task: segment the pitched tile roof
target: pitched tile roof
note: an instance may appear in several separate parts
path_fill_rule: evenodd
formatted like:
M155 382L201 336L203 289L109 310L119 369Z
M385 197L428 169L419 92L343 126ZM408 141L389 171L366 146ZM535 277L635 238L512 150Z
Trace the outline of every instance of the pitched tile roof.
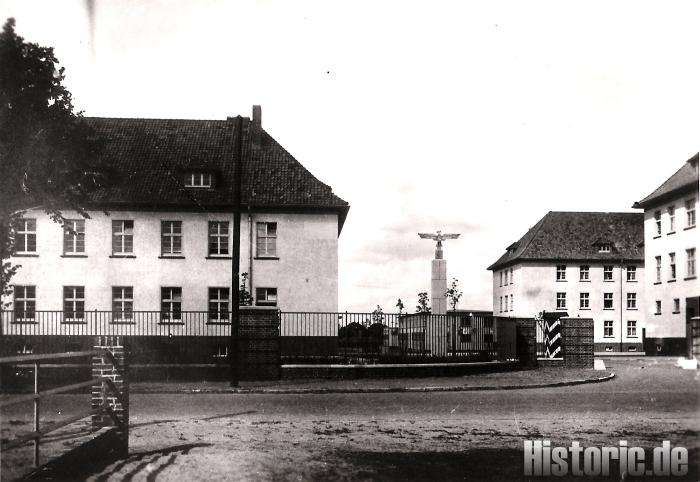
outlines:
M643 242L643 213L570 212L549 212L518 241L509 246L507 252L487 269L496 270L523 261L565 261L569 260L612 261L644 261ZM612 250L608 253L601 253L599 247L600 243L612 243Z
M234 147L235 119L219 120L200 120L85 117L85 121L107 142L102 158L117 171L120 177L114 185L94 194L91 200L94 205L115 206L127 205L133 208L170 208L214 210L231 209L235 157ZM350 205L333 193L331 188L316 178L263 129L260 145L254 145L252 139L252 124L249 118L243 118L243 143L244 173L241 199L244 206L250 205L252 209L334 212L339 214L339 228L341 228ZM215 189L189 189L184 187L184 174L191 170L214 173Z
M682 167L653 192L640 201L636 202L632 207L642 209L650 207L663 202L674 196L682 194L693 189L698 189L698 164L699 154L697 153L682 165Z

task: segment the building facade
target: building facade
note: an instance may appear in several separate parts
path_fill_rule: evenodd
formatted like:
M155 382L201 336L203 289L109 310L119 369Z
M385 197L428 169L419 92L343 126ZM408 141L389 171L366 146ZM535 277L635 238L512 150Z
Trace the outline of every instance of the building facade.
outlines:
M13 278L12 317L4 321L37 323L35 312L46 310L63 311L63 322L80 322L91 310L111 311L114 323L133 320L135 311L160 311L162 320L180 322L186 312L208 312L207 321L227 321L231 305L232 280L234 162L235 120L214 121L196 120L89 118L85 119L107 143L103 155L119 176L114 185L94 194L87 206L88 218L64 210L65 225L55 223L39 208L25 210L15 234L15 244L11 262L22 266ZM260 109L254 106L252 119L243 118L242 215L240 229L240 271L247 274L246 287L255 306L276 306L285 311L338 311L338 239L349 207L262 129Z
M682 165L682 167L653 192L632 207L644 210L645 269L648 274L645 286L647 304L645 308L647 320L646 333L648 345L646 349L648 354L682 355L686 350L686 325L689 319L699 314L698 297L700 286L697 277L697 257L698 235L697 221L698 193L698 153Z
M533 318L542 312L557 312L564 316L594 319L595 351L599 353L642 353L645 318L644 303L644 282L643 217L636 213L549 212L519 240L508 247L505 254L487 269L493 271L493 316Z

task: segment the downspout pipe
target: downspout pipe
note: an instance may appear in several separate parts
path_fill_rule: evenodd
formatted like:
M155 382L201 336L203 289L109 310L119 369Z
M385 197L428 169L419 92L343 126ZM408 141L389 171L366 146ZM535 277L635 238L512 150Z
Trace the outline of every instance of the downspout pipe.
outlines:
M247 205L249 244L248 249L248 257L248 279L249 291L252 298L253 295L253 231L253 221L251 209L250 204Z
M624 311L623 304L623 274L622 276L623 268L623 259L621 259L619 264L620 270L620 303L620 345L619 350L621 354L623 351L623 336L624 332L623 315Z

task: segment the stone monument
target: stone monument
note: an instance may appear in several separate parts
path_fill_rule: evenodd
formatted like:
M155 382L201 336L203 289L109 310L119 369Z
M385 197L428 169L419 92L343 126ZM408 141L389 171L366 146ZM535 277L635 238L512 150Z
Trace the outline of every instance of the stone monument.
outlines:
M432 261L431 272L431 312L434 314L446 314L447 308L447 302L445 294L447 290L446 261L443 257L442 241L449 239L457 239L461 234L442 234L439 229L435 234L429 233L418 233L419 237L423 239L430 239L436 241L435 257Z

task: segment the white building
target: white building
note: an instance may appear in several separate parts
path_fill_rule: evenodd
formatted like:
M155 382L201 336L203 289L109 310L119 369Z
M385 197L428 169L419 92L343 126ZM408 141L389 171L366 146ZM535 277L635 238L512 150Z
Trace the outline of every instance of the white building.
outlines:
M649 343L648 352L673 355L686 354L686 321L699 314L698 297L700 286L697 277L697 256L698 236L697 221L698 193L698 153L682 165L680 169L650 194L632 206L644 210L645 267L648 274L646 284L646 336Z
M644 276L643 215L636 213L571 212L549 212L519 240L508 247L506 253L487 269L493 271L493 316L533 318L542 311L566 314L571 317L593 318L595 351L599 353L642 352L644 319Z
M44 310L64 311L64 322L79 322L91 310L114 311L112 323L130 321L135 311L159 311L176 322L184 311L208 312L209 321L225 321L230 308L232 279L231 261L233 225L234 120L196 120L91 118L85 119L107 142L103 156L119 175L115 185L94 195L87 207L89 220L71 211L62 212L69 221L63 229L40 209L28 209L16 234L15 252L9 261L22 267L10 282L14 285L13 322L36 322L33 312ZM261 128L260 107L254 107L252 120L243 118L243 171L240 272L247 272L254 305L276 306L285 311L338 311L338 241L349 207Z

